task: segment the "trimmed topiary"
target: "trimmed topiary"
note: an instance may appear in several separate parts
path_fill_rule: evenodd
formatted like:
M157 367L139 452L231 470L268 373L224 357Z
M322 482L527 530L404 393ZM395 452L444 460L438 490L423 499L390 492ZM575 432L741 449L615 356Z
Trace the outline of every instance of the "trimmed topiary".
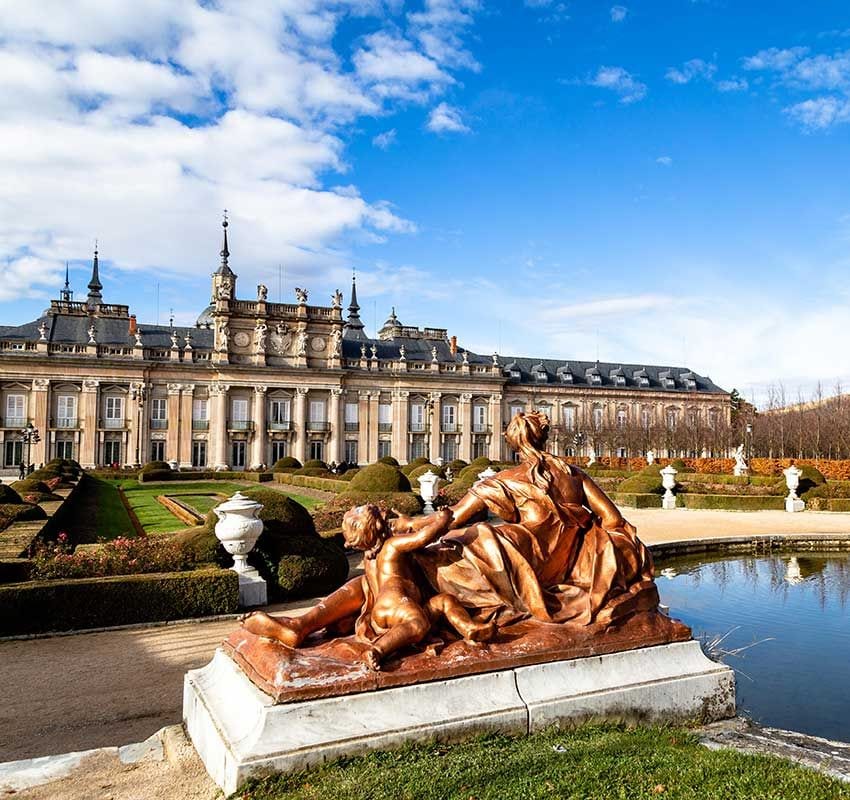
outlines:
M480 466L480 471L491 465L491 460L487 457L484 456L477 458L470 462L469 466Z
M35 503L64 499L59 495L54 494L46 483L36 480L25 479L11 484L11 488L26 502Z
M457 473L461 470L467 466L469 466L468 462L461 459L455 459L449 463L448 467L453 471L451 472Z
M423 457L419 457L412 460L405 465L401 470L404 474L409 474L410 471L423 464L429 463L429 459Z
M301 462L297 459L291 456L287 456L277 460L272 467L272 472L281 472L301 468L302 466Z
M0 530L3 530L13 523L29 521L42 520L47 518L46 512L39 506L34 504L22 502L15 503L0 503Z
M204 525L185 529L176 533L171 537L196 564L217 564L221 566L228 567L232 565L232 557L226 552L214 533L214 521L210 524L210 516L217 519L213 512L209 512Z
M319 467L317 468L307 466L294 470L291 474L313 477L334 477L332 473L328 469Z
M325 462L317 459L313 459L304 461L303 468L314 469L320 469L327 470L328 466Z
M640 471L639 475L655 476L659 476L659 480L662 467L659 463L656 462L648 465L641 470Z
M335 542L315 537L290 537L284 542L276 570L277 585L281 596L289 599L327 594L340 586L348 578L349 564L344 552Z
M489 464L481 465L474 462L460 471L456 478L468 483L472 483L478 480L478 474L488 469Z
M680 473L687 472L688 468L685 462L681 459L673 459L669 464Z
M19 494L9 486L0 483L0 504L21 504L23 501Z
M445 475L443 468L437 466L432 464L424 464L411 471L408 475L408 479L413 491L418 491L419 487L418 477L430 471L444 479Z
M377 463L360 470L351 481L351 489L345 491L372 492L410 492L411 486L407 476L398 469L385 464Z
M378 459L378 463L386 464L397 468L400 466L398 461L394 457L390 456L386 456Z
M161 461L152 461L145 464L140 472L145 473L164 470L171 471L171 467L167 462Z
M360 470L357 466L347 470L344 473L337 475L337 479L350 482L357 475Z
M640 494L663 494L664 490L659 476L648 474L639 474L625 480L617 487L617 493Z

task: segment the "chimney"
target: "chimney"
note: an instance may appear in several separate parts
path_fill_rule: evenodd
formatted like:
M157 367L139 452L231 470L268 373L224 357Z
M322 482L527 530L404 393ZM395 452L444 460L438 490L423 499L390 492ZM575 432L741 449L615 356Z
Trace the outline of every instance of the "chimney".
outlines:
M457 356L457 336L453 335L450 339L450 349L452 356Z
M130 315L129 320L129 335L134 336L137 331L137 324L136 315Z

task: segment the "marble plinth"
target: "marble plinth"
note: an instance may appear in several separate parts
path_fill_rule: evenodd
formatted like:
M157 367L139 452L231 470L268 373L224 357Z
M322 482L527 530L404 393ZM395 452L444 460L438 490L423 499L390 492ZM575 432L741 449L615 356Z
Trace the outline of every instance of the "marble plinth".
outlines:
M735 690L732 669L707 659L696 641L686 641L580 658L536 664L355 693L279 703L252 683L224 649L218 649L210 665L187 673L184 684L184 724L211 777L229 795L248 777L307 768L334 758L398 746L406 742L432 740L451 741L484 732L526 733L557 724L575 724L587 720L670 721L723 719L735 714Z
M238 602L240 608L248 608L266 605L268 601L267 584L256 569L251 569L238 573L239 579L239 585L238 589L239 593Z

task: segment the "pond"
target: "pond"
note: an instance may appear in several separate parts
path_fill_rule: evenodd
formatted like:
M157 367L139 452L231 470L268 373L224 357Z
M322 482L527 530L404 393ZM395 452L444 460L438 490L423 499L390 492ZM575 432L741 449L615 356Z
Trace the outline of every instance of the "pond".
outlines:
M691 556L660 561L655 569L662 603L670 607L670 614L691 626L695 637L703 642L704 649L736 670L738 711L763 724L842 741L850 741L850 553L807 552L758 555Z

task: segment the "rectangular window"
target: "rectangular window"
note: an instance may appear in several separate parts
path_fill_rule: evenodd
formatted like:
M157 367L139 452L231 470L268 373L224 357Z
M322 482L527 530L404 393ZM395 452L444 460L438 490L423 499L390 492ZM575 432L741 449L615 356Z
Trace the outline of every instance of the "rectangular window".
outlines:
M63 459L73 459L73 441L69 440L56 440L55 457Z
M7 395L6 406L6 418L5 423L6 427L22 427L26 424L25 407L26 396L19 394L12 394Z
M525 409L524 405L518 404L512 404L510 407L510 419L513 419L518 413L523 413Z
M246 441L234 441L232 444L232 468L235 470L240 470L245 468L246 460Z
M644 409L641 413L641 423L644 430L649 430L651 426L652 420L652 415L650 410Z
M472 458L475 459L488 456L488 445L485 438L478 438L472 441Z
M276 440L271 443L272 463L273 463L289 455L289 451L288 442L285 440Z
M675 410L668 410L667 415L667 426L668 430L673 431L677 428L677 415Z
M269 414L269 419L272 427L288 428L291 420L291 403L289 399L278 399L270 401Z
M617 411L617 427L621 430L626 428L627 422L627 412L621 409Z
M104 443L104 465L110 465L119 466L121 462L121 444L120 440L106 440ZM119 400L122 398L112 398Z
M378 440L378 459L388 457L392 455L391 450L392 443L388 440Z
M192 467L207 467L207 442L202 440L195 440L192 444Z
M208 398L193 398L192 417L192 430L207 430L209 426L208 408Z
M249 401L244 398L234 398L231 402L231 415L230 428L233 430L248 430L250 426L249 423L248 409Z
M449 463L457 458L457 444L456 437L449 437L444 440L442 447L442 457L444 463Z
M425 431L425 406L421 403L413 403L410 408L410 428L412 432Z
M411 444L411 460L425 457L426 449L426 441L424 436L413 436Z
M487 433L487 408L483 405L473 406L473 432L478 433Z
M7 440L4 444L4 467L16 467L23 463L23 443L19 440L11 441Z
M442 408L442 416L443 430L446 432L454 432L458 430L457 421L457 413L456 406L452 405L444 405Z
M344 406L344 427L346 431L357 431L359 427L358 420L359 407L357 402L346 402Z
M358 442L355 440L346 440L344 447L344 459L347 464L356 465L358 462Z
M576 408L573 406L566 406L562 408L563 423L565 430L574 430L576 423Z
M324 401L320 400L311 400L309 407L309 418L311 422L322 422L326 421L326 416L325 412L326 406Z
M123 398L119 396L109 396L105 398L105 428L119 428L124 426ZM112 459L107 462L107 464L115 463Z
M378 409L378 421L379 431L384 432L388 432L392 430L392 405L389 403L380 403Z
M69 428L76 427L77 421L77 399L75 395L59 395L57 398L57 428Z
M156 397L151 399L151 415L150 419L151 429L165 429L167 426L167 398L163 397ZM161 459L151 459L154 460L163 460Z
M165 461L165 442L161 440L156 440L151 442L151 452L150 461Z
M593 409L593 424L595 429L600 429L603 424L603 409L597 407Z
M310 460L324 460L324 442L320 440L314 440L310 442L309 454Z

